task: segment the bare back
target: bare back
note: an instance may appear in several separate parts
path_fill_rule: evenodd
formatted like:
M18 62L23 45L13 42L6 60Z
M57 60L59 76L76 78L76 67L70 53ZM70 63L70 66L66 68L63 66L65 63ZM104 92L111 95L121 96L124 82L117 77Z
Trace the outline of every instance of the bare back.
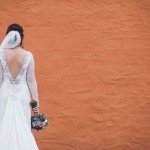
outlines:
M4 49L4 51L3 51L8 65L10 72L12 76L12 77L16 78L19 73L24 61L25 57L27 53L28 52L20 47L18 47L12 50L8 49Z

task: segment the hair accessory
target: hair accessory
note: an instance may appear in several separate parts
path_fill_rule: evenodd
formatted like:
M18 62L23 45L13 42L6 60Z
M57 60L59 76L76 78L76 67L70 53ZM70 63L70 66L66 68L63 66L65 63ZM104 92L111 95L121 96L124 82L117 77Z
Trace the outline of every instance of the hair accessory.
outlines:
M21 42L21 37L19 32L17 31L12 30L12 31L9 32L5 37L2 42L0 47L3 49L4 48L12 48L12 49L18 46Z

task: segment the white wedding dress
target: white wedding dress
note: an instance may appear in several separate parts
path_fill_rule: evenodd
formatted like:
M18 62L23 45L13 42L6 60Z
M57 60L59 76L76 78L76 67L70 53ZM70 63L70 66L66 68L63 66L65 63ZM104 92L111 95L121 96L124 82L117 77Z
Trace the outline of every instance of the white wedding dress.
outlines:
M31 97L32 95L32 98L38 101L37 84L35 77L34 70L34 61L33 54L29 51L26 50L26 53L23 64L19 73L16 78L13 77L10 71L9 67L4 51L2 51L4 50L0 51L0 150L39 150L38 146L37 145L32 131L31 130L31 109L30 105Z

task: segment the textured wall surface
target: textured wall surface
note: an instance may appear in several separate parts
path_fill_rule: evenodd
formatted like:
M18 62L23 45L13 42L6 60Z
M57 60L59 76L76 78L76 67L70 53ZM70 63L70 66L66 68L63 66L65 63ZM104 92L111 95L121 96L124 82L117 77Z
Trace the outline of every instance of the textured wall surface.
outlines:
M42 132L35 133L35 137L39 146L40 150L150 150L150 0L53 0L0 0L0 40L3 39L7 28L9 24L17 22L23 26L25 31L25 37L24 42L25 48L34 54L41 111L50 119L51 127Z

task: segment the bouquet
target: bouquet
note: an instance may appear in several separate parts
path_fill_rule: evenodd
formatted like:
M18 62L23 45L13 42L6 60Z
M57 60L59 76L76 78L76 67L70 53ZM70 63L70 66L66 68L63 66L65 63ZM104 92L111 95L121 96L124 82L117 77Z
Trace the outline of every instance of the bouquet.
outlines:
M31 105L32 110L34 113L33 117L32 115L31 118L31 129L34 131L44 130L47 126L48 124L48 120L44 115L44 114L39 112L39 109L38 102L34 100L35 101L30 102L30 107Z

